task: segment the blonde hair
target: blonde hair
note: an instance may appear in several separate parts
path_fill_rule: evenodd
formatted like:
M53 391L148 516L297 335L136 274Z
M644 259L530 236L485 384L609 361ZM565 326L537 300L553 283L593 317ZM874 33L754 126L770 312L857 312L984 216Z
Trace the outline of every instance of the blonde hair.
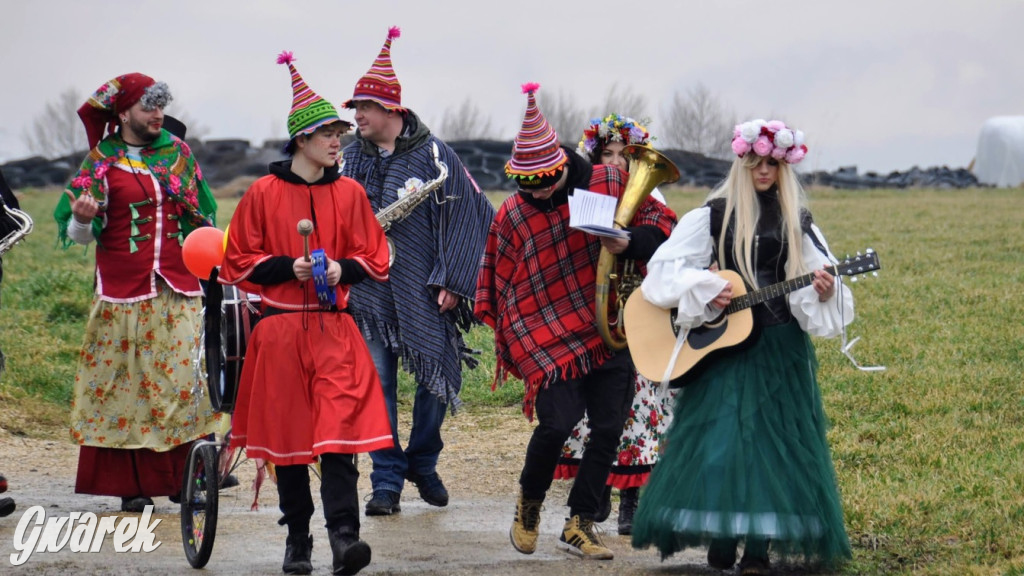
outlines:
M752 172L763 158L755 154L747 154L741 158L736 158L725 181L710 193L706 200L725 199L724 215L720 234L717 240L719 258L724 253L730 220L735 216L733 224L733 259L746 283L755 289L759 288L754 270L753 255L757 223L760 217L760 205L756 197ZM803 264L802 243L801 213L806 207L806 195L789 163L779 160L777 182L783 238L789 247L785 267L786 279L791 279L809 272Z

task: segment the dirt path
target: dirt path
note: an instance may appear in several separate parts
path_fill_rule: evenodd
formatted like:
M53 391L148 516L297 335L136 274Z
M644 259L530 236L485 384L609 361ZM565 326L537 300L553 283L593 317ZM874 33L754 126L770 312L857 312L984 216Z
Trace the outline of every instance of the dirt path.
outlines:
M421 500L412 486L402 496L402 513L393 517L362 518L362 536L373 548L373 562L359 574L378 575L412 574L461 575L722 574L707 567L700 552L677 555L662 564L655 550L633 551L627 538L616 535L616 513L604 524L605 542L617 555L612 562L580 561L554 548L568 507L564 507L568 485L559 481L551 491L542 518L541 537L537 552L529 557L515 552L507 538L513 511L516 482L530 428L516 408L501 410L466 411L445 423L446 448L438 468L451 493L451 504L445 508L430 507ZM10 481L9 495L17 501L18 511L0 521L0 573L72 575L85 574L193 574L182 551L178 507L163 498L157 499L154 519L162 520L154 533L161 544L154 552L116 554L109 538L100 553L35 552L27 563L14 569L10 563L16 527L24 512L34 505L44 506L47 516L66 516L72 512L94 512L97 516L120 515L118 499L73 494L78 449L62 439L63 430L42 430L32 438L13 435L0 427L0 470ZM260 493L260 510L249 511L253 496L250 486L256 468L250 461L238 468L242 486L223 492L213 555L205 570L211 574L281 574L285 529L277 525L277 498L273 483L266 483ZM331 557L318 500L312 528L314 574L330 574ZM369 494L368 457L361 457L360 494Z

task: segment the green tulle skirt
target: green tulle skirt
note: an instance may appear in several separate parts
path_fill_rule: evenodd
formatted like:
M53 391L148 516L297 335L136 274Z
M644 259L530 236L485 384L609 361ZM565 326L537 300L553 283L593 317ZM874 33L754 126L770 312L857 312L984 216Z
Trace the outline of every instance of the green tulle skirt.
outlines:
M810 339L794 321L765 328L752 346L719 358L677 396L672 424L663 443L664 452L641 496L634 520L632 542L637 549L655 545L664 557L688 547L706 546L711 539L770 540L771 553L830 566L852 556L826 435L827 422L816 378L817 362Z

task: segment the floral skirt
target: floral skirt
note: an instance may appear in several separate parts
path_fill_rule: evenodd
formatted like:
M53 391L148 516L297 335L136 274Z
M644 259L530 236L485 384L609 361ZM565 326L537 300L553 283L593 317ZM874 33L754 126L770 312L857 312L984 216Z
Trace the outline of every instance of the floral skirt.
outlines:
M784 556L802 556L805 561L831 564L851 556L835 474L826 437L827 422L816 378L817 362L810 340L795 321L765 328L752 347L720 357L677 396L673 423L663 443L663 456L642 493L634 521L632 541L634 547L656 546L664 557L685 548L707 545L712 538L769 539L772 552Z
M668 390L636 373L635 378L635 392L624 426L616 459L610 471L607 484L621 490L643 486L646 482L654 465L659 457L661 440L672 419L672 402L677 390ZM590 433L588 418L584 416L564 444L554 479L570 479L575 477Z
M202 325L201 298L180 295L162 281L158 281L158 293L155 298L133 303L112 303L95 298L88 322L74 383L70 419L72 440L80 445L124 449L147 448L156 451L166 451L214 432L222 432L229 418L212 410L208 395L195 393L203 388L198 387L193 361L202 362L202 355L198 354Z

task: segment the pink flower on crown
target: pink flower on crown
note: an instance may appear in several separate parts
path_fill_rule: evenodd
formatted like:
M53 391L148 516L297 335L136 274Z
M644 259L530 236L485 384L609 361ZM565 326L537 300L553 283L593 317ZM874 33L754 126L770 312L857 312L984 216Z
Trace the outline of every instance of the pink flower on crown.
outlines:
M753 142L752 148L755 153L760 156L766 156L770 154L773 146L767 135L761 135Z
M770 153L771 157L777 160L783 160L787 153L785 148L777 146L775 146Z
M807 147L803 145L792 148L787 153L785 159L789 164L793 165L799 163L805 156L807 151Z
M741 157L743 156L751 150L751 145L747 142L740 136L736 136L732 141L732 149L734 153Z
M775 133L786 128L785 124L782 121L774 120L766 123L766 128L773 133Z

